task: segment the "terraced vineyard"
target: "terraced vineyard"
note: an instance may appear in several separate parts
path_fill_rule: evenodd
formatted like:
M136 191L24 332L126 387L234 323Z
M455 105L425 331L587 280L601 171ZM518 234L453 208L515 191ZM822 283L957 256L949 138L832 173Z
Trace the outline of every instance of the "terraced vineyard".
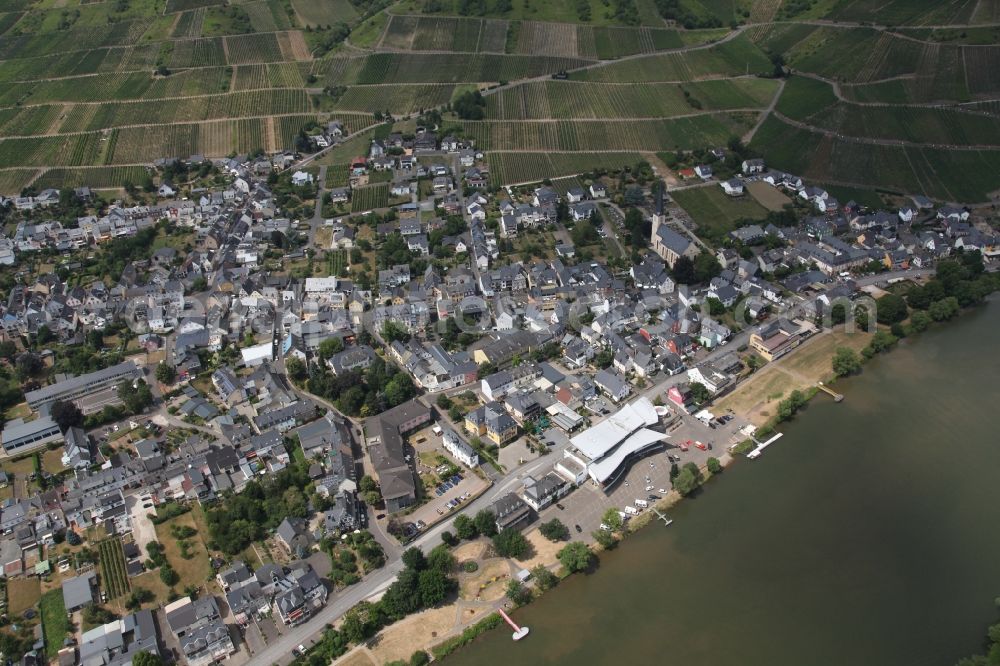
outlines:
M11 194L26 186L88 185L111 188L143 178L143 168L158 158L287 150L304 124L336 119L363 137L379 125L375 113L405 120L429 109L444 110L444 130L462 133L488 151L493 183L519 182L629 164L655 152L706 148L744 137L774 165L820 180L931 194L960 201L981 201L1000 186L1000 40L991 24L1000 20L1000 0L868 0L797 2L734 0L681 0L682 15L670 14L673 4L644 0L607 4L601 0L553 0L543 3L482 3L480 16L459 16L460 0L399 0L390 7L368 0L137 0L115 3L74 0L19 0L0 15L0 191ZM459 93L478 88L486 95L482 119L459 119L448 109ZM379 183L357 192L351 207L366 210L386 205L389 187ZM783 86L773 77L783 62L793 73Z

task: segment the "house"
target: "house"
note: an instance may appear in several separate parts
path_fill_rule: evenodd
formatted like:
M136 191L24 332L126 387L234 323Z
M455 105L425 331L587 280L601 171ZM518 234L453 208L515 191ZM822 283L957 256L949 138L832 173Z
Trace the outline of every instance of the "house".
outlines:
M275 533L275 539L292 557L305 557L311 549L312 543L312 538L308 531L308 526L301 518L286 518L279 525Z
M516 528L529 521L532 516L531 509L525 501L513 493L509 493L492 503L491 509L495 516L496 526L499 531L510 528Z
M314 177L311 173L302 171L296 171L291 177L291 183L295 186L304 186L312 184L314 181Z
M764 231L759 225L753 224L735 229L729 233L731 237L746 245L752 245L763 241L766 235Z
M543 477L537 480L531 476L526 477L523 483L522 498L526 504L537 512L542 510L556 501L570 490L570 484L565 479L554 472L550 472Z
M94 591L96 587L96 574L93 570L81 575L66 579L62 583L62 594L66 611L71 613L81 610L85 607L94 603Z
M744 175L753 175L762 173L765 169L765 161L760 158L753 158L742 161L741 170Z
M517 437L518 431L518 425L514 418L504 410L503 406L496 402L491 402L468 413L465 418L465 427L468 432L476 436L485 436L496 445L503 446Z
M749 341L750 348L766 360L770 362L786 354L799 345L804 338L799 328L783 317L762 327L759 331L752 334Z
M594 382L598 388L612 399L616 403L625 399L631 393L631 385L619 374L604 368L598 372L594 378Z
M454 458L471 469L478 467L479 463L478 455L472 447L458 436L459 435L449 428L443 426L442 431L442 442L446 451Z
M730 196L742 196L744 193L744 184L742 180L734 178L726 181L721 181L720 185L725 193Z
M703 180L710 180L713 176L713 168L709 165L698 165L693 169L696 175Z
M592 198L603 198L607 196L607 188L601 181L596 181L591 184L589 188L590 194Z
M218 604L214 596L206 596L193 600L188 596L168 604L163 609L167 624L174 636L186 661L189 666L206 666L214 662L223 660L236 651L227 625L223 623Z
M574 187L567 190L566 194L566 198L569 203L577 203L583 201L586 196L586 192L580 187Z

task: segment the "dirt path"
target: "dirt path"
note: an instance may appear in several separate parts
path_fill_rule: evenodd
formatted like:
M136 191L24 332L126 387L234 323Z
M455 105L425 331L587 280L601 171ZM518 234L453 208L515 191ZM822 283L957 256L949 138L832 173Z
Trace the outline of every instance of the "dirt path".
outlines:
M785 85L785 79L779 79L779 87L770 103L760 115L755 125L743 136L742 140L744 144L749 144L758 130L763 124L766 119L775 109L777 103L783 92Z
M231 66L229 46L227 37L222 37L222 43L223 49L225 62Z

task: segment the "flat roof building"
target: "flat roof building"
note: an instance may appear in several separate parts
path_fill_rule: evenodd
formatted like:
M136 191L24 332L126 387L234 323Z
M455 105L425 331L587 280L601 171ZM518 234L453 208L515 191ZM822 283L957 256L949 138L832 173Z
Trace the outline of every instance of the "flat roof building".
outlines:
M123 363L90 373L67 379L57 383L28 392L25 396L27 403L33 410L41 410L57 400L64 400L73 401L98 391L139 377L141 373L133 361L125 361Z
M15 419L5 424L1 435L4 452L8 455L30 451L62 439L62 434L59 428L48 415L26 422L22 419Z

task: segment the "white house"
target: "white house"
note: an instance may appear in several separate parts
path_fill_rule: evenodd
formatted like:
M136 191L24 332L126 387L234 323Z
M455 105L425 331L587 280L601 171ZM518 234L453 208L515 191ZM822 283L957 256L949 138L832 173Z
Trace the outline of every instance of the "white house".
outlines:
M710 165L699 165L694 168L694 170L697 176L703 180L707 180L713 177L713 171Z
M740 180L735 178L726 181L722 181L720 184L725 193L730 196L742 196L744 193L744 183Z
M296 171L291 178L291 183L296 186L304 186L313 183L314 179L313 175L311 173L302 171Z

